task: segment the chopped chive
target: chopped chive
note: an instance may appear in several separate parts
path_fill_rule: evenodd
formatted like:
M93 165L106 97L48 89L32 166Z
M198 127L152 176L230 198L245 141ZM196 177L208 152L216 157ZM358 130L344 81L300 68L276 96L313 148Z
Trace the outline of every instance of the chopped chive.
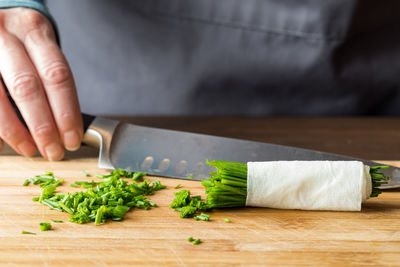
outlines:
M194 240L192 236L191 236L187 239L188 241L189 242L195 241Z
M180 216L181 218L185 218L194 217L198 210L207 210L208 208L205 202L201 201L201 196L190 196L190 190L181 190L181 191L174 193L176 197L175 198L169 207L181 212ZM204 216L202 216L198 218L194 218L197 220L202 219L204 219Z
M201 240L199 239L197 239L192 242L193 245L197 245L201 243Z
M64 221L60 220L56 220L52 219L53 222L56 223L64 223Z
M82 170L82 174L86 177L90 177L91 175L84 170Z
M51 224L46 222L42 222L38 225L40 226L40 230L43 231L48 231L52 229Z
M24 186L28 186L30 183L30 179L26 179L22 185Z
M187 178L189 179L193 179L193 175L188 175Z
M60 202L58 204L63 210L72 215L73 214L75 213L68 207L64 204L65 203Z
M210 215L209 215L202 213L198 216L194 217L195 220L210 221Z
M100 185L100 182L96 182L93 180L89 182L87 181L75 181L75 183L70 185L72 187L76 187L81 186L83 188L91 188L98 185L99 183Z
M178 185L174 187L174 189L178 189L183 186L180 184L178 184Z
M224 222L229 223L232 221L228 218L226 218L225 217Z
M24 234L36 235L36 233L23 230L22 231L21 233Z
M106 211L106 207L105 206L101 206L97 211L95 219L95 225L99 225L102 221L104 212Z
M143 180L143 177L146 176L146 172L135 172L132 177L131 179L136 182Z

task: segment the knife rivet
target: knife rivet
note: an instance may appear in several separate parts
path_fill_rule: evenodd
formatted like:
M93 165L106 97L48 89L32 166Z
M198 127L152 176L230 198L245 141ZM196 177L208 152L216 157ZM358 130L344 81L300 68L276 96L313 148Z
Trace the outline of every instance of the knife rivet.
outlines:
M187 165L187 161L183 160L179 161L176 167L175 172L179 175L183 175L185 173Z
M144 170L149 170L151 167L154 161L154 158L151 156L147 156L149 157L146 157L143 161L141 165L141 169Z
M196 163L193 169L193 176L197 176L201 174L202 173L204 168L204 164L201 162L197 162L199 163Z
M164 159L163 159L160 163L158 168L160 172L164 172L165 171L169 168L170 162L171 161L167 158L166 158Z

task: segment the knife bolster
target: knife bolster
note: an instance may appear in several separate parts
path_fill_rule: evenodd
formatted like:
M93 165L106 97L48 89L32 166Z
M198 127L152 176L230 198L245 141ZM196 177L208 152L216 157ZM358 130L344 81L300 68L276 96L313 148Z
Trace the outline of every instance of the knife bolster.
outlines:
M110 149L113 135L115 130L119 123L118 121L108 119L100 117L96 117L87 130L84 135L82 142L90 146L94 147L99 148L99 167L104 168L110 169L114 169L113 165L110 158Z

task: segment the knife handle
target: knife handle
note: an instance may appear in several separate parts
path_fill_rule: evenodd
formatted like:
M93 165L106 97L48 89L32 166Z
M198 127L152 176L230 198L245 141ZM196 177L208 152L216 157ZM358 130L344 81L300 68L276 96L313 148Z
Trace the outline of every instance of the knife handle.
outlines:
M84 133L86 132L89 127L96 117L97 116L89 115L91 114L81 113L83 122L83 127Z

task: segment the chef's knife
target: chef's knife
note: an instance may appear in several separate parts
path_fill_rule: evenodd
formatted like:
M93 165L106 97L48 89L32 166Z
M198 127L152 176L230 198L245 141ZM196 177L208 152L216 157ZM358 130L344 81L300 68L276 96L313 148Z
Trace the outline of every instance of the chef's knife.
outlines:
M185 179L202 180L208 178L211 167L205 164L205 160L219 160L241 162L245 163L251 161L296 160L360 160L369 166L382 165L375 162L334 154L299 148L273 144L185 132L161 129L130 124L114 120L83 114L85 132L83 140L85 144L99 148L99 168L116 169L120 168L130 171L141 171L153 175ZM395 188L400 187L400 168L392 167L382 170L386 175L391 176L389 183L381 188Z

